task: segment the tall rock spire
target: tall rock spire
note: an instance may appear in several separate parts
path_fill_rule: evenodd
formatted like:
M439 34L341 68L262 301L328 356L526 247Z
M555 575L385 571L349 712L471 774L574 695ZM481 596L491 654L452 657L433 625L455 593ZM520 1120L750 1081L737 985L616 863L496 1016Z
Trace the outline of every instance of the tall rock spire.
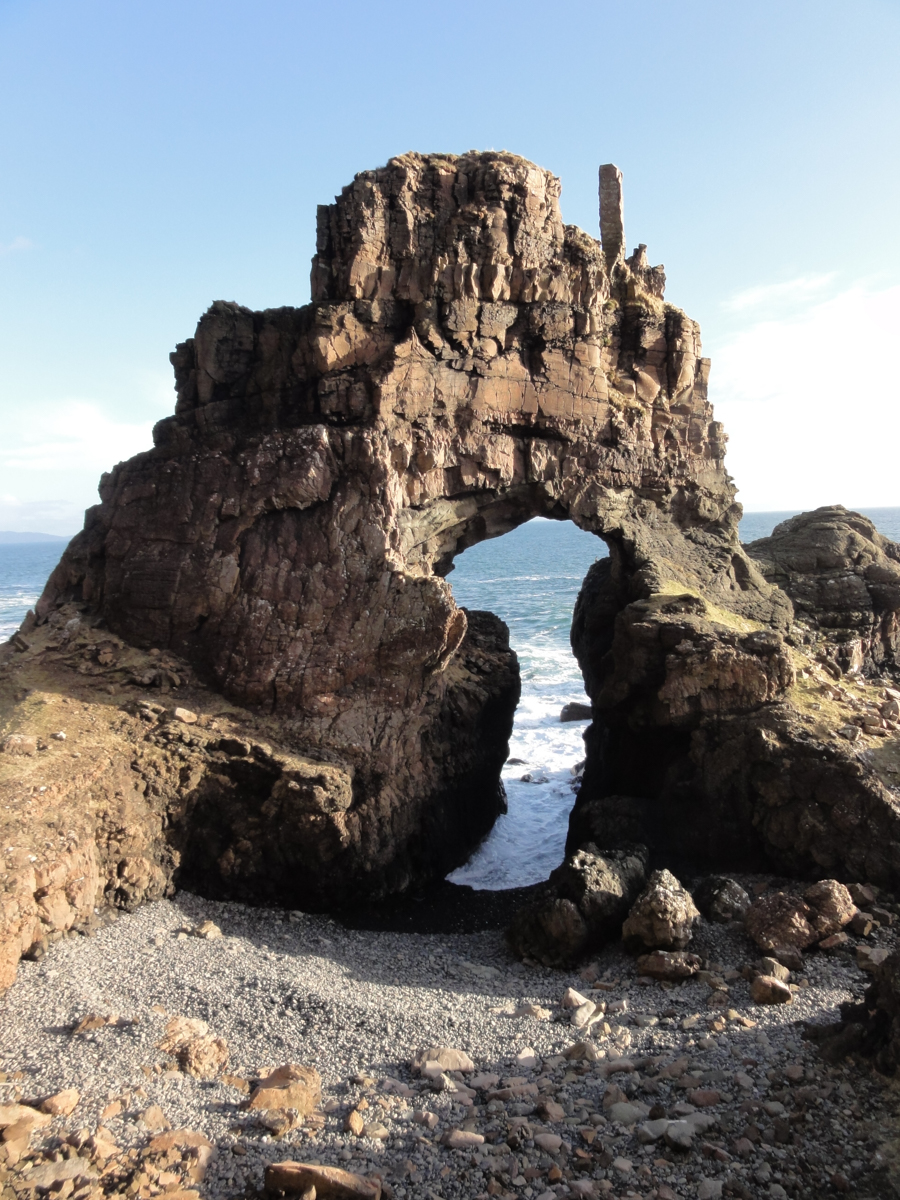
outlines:
M625 247L622 172L615 164L604 164L599 167L599 205L601 236L602 245L608 268L624 259Z

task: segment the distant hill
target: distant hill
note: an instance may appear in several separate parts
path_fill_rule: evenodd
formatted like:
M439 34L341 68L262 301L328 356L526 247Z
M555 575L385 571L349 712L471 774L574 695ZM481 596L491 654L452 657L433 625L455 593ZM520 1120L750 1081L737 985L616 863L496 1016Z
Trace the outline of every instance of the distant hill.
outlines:
M71 540L71 536L53 535L33 532L0 531L0 545L19 544L51 543L66 544Z

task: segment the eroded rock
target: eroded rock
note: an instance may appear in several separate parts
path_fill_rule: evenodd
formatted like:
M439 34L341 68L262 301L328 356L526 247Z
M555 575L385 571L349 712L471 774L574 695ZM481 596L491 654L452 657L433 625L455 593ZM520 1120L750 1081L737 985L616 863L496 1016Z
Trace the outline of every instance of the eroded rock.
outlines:
M690 894L668 869L652 872L645 889L635 902L622 927L622 936L627 947L668 950L682 950L691 940L694 924L700 915Z

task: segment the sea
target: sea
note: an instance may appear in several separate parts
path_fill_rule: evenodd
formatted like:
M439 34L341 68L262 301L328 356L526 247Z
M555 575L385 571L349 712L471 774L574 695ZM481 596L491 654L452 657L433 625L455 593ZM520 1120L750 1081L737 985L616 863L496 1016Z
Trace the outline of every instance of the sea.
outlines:
M579 765L584 759L583 735L588 721L560 722L560 713L566 702L587 702L580 673L569 643L571 617L577 594L589 566L608 552L602 540L568 523L536 518L500 538L473 546L458 557L448 580L458 604L471 609L490 610L507 622L521 668L522 694L515 718L508 758L502 776L509 806L468 862L450 875L450 880L477 889L497 890L540 882L563 860L568 817L576 795ZM18 628L62 554L65 542L0 544L0 642L5 640ZM800 510L746 513L740 524L741 541L749 542L768 535L776 525ZM861 509L884 535L900 543L900 507Z

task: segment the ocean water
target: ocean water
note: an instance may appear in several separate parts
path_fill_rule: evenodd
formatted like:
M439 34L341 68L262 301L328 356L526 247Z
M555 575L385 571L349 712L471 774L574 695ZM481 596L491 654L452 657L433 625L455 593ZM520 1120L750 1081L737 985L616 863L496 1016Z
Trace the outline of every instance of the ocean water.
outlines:
M467 864L450 875L451 881L482 889L498 889L540 882L563 858L569 812L575 800L573 768L584 758L582 735L589 721L559 722L562 705L571 701L587 703L582 678L568 641L572 612L584 576L594 561L608 554L604 541L567 522L536 519L501 537L470 548L457 558L448 580L458 604L473 609L489 609L509 625L511 642L519 657L523 690L510 743L510 758L502 772L509 812L498 818L491 832Z
M509 809L466 864L449 878L479 889L498 889L540 882L562 860L569 812L575 799L573 768L584 758L582 737L587 721L560 723L560 710L569 701L586 702L581 676L568 641L572 612L582 580L593 561L607 554L603 541L567 523L536 519L506 535L471 548L458 557L448 580L460 605L494 612L509 624L512 646L518 653L522 676L522 691L503 777ZM9 638L35 603L64 548L61 542L10 545L0 544L0 641ZM768 535L775 526L795 511L746 513L739 529L744 543ZM900 508L861 509L884 535L900 542Z
M65 548L66 542L0 544L0 642L7 640L20 625L29 608L33 608L44 587L45 582L59 561Z

